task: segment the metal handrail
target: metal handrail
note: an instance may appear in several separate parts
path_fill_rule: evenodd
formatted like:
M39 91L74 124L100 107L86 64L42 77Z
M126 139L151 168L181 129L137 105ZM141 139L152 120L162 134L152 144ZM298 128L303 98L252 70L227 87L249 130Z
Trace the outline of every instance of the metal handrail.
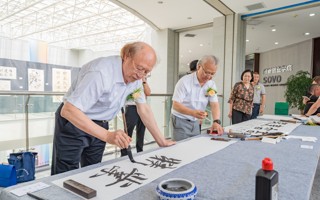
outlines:
M24 137L20 142L25 141L25 149L27 150L31 149L30 148L30 142L32 142L29 137L30 135L30 124L29 120L31 120L31 108L32 104L30 104L33 98L31 97L44 96L64 96L66 92L48 92L28 91L0 91L0 95L7 96L26 96L24 97L23 98L23 103L22 108L23 106L24 110L18 112L25 115L25 131L24 135L26 136L25 140L24 139ZM170 137L170 136L166 134L170 133L170 131L168 122L170 121L170 110L172 102L167 99L173 96L173 94L166 93L168 94L166 94L154 93L149 96L154 97L164 97L164 102L163 100L164 105L163 109L165 110L163 122L164 122L163 126L164 130L163 130L166 137ZM118 127L119 123L116 118L115 118L112 123L113 127L112 128L116 130ZM149 143L154 143L154 141L150 140L146 140L146 145ZM113 151L114 152L118 151L119 150L115 147ZM223 96L219 95L217 96L221 97ZM205 119L210 121L209 117L208 119ZM115 156L118 156L117 155L115 152Z
M20 112L20 113L25 115L25 123L24 127L25 131L25 146L26 150L30 150L30 137L29 139L30 133L30 129L29 131L30 126L29 122L30 118L30 105L31 107L30 101L32 97L41 96L64 96L66 92L52 92L34 91L0 91L0 96L25 96L25 98L23 102L24 105L22 105L24 109L25 110ZM169 97L173 95L171 94L151 94L151 96L156 97ZM117 120L113 120L113 124L115 129L117 129Z
M16 95L26 96L26 99L24 107L25 109L25 124L26 146L26 147L27 152L30 148L29 134L29 104L30 96L44 95L61 96L62 96L66 93L64 92L39 92L33 91L35 92L25 91L0 91L0 96L3 95L11 95L18 96Z
M44 92L28 91L0 91L0 95L31 95L29 96L38 95L49 95L58 96L63 95L66 93L64 92Z

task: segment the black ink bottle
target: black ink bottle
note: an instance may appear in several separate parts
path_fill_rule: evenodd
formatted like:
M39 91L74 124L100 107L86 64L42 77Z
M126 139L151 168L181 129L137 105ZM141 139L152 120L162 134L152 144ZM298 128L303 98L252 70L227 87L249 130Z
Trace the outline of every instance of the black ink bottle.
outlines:
M278 198L278 173L277 171L273 169L273 163L271 159L269 158L264 158L262 162L262 169L259 169L256 175L256 185L255 196L255 200L277 200Z

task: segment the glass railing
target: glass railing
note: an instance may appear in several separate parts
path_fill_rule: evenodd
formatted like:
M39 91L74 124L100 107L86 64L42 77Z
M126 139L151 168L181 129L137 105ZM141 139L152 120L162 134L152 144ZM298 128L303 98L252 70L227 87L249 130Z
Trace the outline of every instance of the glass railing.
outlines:
M11 92L0 92L0 100L1 104L0 111L0 163L7 162L8 155L12 152L16 152L30 150L38 152L37 167L49 166L51 162L52 148L52 143L54 130L55 112L59 105L61 104L64 93L58 92ZM159 128L166 138L170 138L171 136L170 118L172 102L172 94L153 94L147 99L147 103L150 105ZM119 113L116 118L109 122L110 130L123 129L122 115ZM112 145L107 144L105 154L113 153L116 157L120 156L119 149ZM210 127L212 121L211 116L210 109L207 108L208 116L203 122L202 125L203 130ZM146 129L145 138L145 144L154 143L154 140L150 133ZM134 131L133 136L132 148L134 147L136 135ZM221 103L221 98L218 99Z
M30 150L38 152L37 167L43 166L47 166L51 163L52 143L54 130L55 112L59 105L61 104L64 93L52 92L48 93L44 92L14 92L0 92L0 100L1 104L0 113L0 163L7 162L8 155L12 152L16 152ZM155 118L162 133L167 137L171 135L169 126L171 103L171 99L172 95L160 94L154 94L148 98L147 101L152 108ZM119 113L117 117L109 123L110 125L110 130L123 129L123 123L121 113ZM115 148L115 146L107 144L105 153L116 153L115 156L119 156L119 149ZM146 129L145 140L146 144L154 142L153 138ZM133 148L135 143L135 134L133 134Z
M49 164L51 158L52 142L54 126L54 114L56 109L61 103L62 97L65 93L53 92L14 92L0 92L0 100L1 104L0 113L0 162L7 162L7 156L12 152L16 152L30 150L38 152L37 162L37 166L45 166Z

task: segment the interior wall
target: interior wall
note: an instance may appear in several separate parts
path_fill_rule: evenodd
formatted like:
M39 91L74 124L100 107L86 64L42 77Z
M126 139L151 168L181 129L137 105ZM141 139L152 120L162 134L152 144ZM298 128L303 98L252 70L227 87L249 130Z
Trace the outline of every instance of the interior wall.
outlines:
M152 93L163 93L163 94L167 93L167 87L168 81L167 83L168 69L168 37L169 31L170 30L166 29L165 30L155 31L152 32L152 38L151 45L155 50L157 54L157 63L151 73L151 76L148 81L150 87L152 91Z
M1 38L0 36L0 57L3 58L13 59L17 60L30 61L29 46L28 42L27 41L19 40L11 40L7 38Z
M26 61L42 62L44 60L40 58L34 58L34 53L42 53L40 48L34 48L35 44L36 45L34 41L16 40L12 40L8 38L0 38L0 58L13 59L15 60ZM48 64L61 65L65 66L78 67L78 51L65 49L58 47L48 45L46 49L45 48L47 58L45 58ZM31 52L35 49L40 52ZM40 42L39 45L40 47Z
M284 96L286 88L285 84L289 76L295 74L300 70L307 71L311 74L312 64L312 40L309 40L267 52L260 54L260 82L266 86L266 105L265 114L274 114L274 106L276 102L286 101ZM292 65L292 71L286 71L276 72L277 67L289 66L287 65ZM288 113L295 114L301 114L297 109L290 109ZM267 73L268 69L270 73ZM281 76L281 82L280 79Z
M77 57L79 67L80 67L92 60L93 60L100 57L105 57L113 55L120 55L120 48L119 51L103 51L95 52L91 50L87 49L89 50L78 50L78 59Z
M313 41L313 71L312 75L313 77L318 76L320 75L320 37L316 38L314 38Z
M239 74L243 71L245 59L244 52L245 47L243 44L245 40L245 23L241 20L239 15L228 15L224 17L219 17L214 19L213 34L213 54L217 56L220 60L219 68L217 73L213 79L217 84L218 90L218 94L223 96L221 106L222 106L221 113L221 118L224 126L230 125L231 121L228 115L230 109L228 101L234 83L238 81Z

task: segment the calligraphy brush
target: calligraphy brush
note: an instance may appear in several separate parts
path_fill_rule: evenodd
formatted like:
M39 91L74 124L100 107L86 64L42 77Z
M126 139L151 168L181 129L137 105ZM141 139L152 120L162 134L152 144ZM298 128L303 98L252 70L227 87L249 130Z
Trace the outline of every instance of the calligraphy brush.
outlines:
M124 128L124 132L128 134L127 126L126 121L124 110L124 109L122 106L121 110L123 121ZM132 163L133 163L137 162L133 159L132 151L131 150L131 146L129 145L127 149L127 153L129 158Z

